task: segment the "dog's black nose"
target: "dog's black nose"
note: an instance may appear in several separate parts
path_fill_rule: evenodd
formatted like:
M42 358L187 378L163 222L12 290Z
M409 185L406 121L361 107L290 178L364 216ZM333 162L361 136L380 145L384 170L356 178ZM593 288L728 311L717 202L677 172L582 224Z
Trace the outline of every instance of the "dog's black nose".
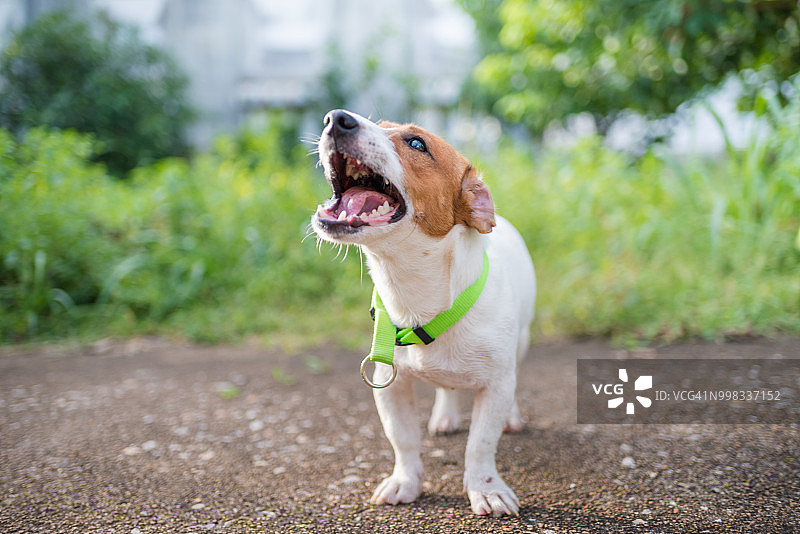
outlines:
M358 122L356 118L345 110L333 110L326 115L324 119L324 125L328 128L331 124L335 134L342 134L351 133L357 129L358 129Z

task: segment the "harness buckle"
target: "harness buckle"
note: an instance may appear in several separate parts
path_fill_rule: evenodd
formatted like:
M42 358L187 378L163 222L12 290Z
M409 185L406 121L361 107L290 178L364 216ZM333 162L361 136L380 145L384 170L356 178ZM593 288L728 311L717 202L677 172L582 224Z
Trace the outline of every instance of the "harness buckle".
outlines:
M412 330L423 343L427 345L433 342L435 338L431 337L424 329L422 326L418 326L412 329Z

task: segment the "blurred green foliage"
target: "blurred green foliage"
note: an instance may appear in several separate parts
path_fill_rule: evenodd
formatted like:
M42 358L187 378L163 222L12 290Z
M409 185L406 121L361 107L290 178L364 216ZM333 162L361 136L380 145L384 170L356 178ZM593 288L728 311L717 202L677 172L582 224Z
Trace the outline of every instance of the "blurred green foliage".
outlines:
M701 1L669 0L638 1L634 0L459 0L475 19L486 54L474 73L476 85L468 92L474 102L510 122L522 123L533 133L541 133L549 123L583 111L593 114L602 133L623 110L633 110L654 118L669 113L707 87L720 85L731 73L744 72L743 82L751 98L767 79L782 83L800 70L800 7L795 0L705 0Z
M53 12L43 15L27 27L16 33L0 57L0 125L20 136L30 129L42 125L93 133L97 142L92 157L106 164L113 173L121 175L137 166L161 157L185 154L184 130L194 114L184 101L188 81L174 62L161 51L142 42L132 27L123 26L100 14L88 20L76 18L66 12Z
M574 147L544 151L533 158L511 148L485 164L499 211L518 224L531 247L539 281L538 327L544 335L603 335L625 340L674 340L689 337L721 339L728 335L800 332L800 161L795 154L800 143L800 99L783 108L775 95L761 94L757 105L770 126L753 134L745 149L736 149L730 142L724 156L678 156L657 143L639 160L607 149L598 137L585 138Z
M331 323L347 326L338 310L353 299L352 286L359 283L360 267L320 257L314 238L304 239L313 207L331 193L302 145L285 150L285 130L278 126L261 135L246 133L218 138L213 150L190 161L169 158L135 170L127 181L110 180L101 167L89 162L97 145L89 136L40 128L30 130L19 144L5 131L0 143L0 341L101 332L122 335L140 332L182 333L199 342L233 339L252 334L300 333L311 341L322 330L335 330ZM318 319L308 312L326 304Z
M318 245L307 224L316 206L331 194L308 148L286 140L296 137L278 123L267 132L218 137L212 150L189 161L173 157L135 170L128 181L111 180L91 159L98 145L89 135L35 128L18 141L0 129L0 341L137 334L176 335L202 342L236 341L249 336L290 348L331 341L366 348L371 323L366 312L371 284L357 253ZM533 252L540 288L535 325L539 339L571 335L601 335L631 341L693 337L716 339L738 334L800 333L800 100L783 107L776 95L765 93L756 102L761 115L770 120L743 150L732 147L720 157L678 157L656 144L640 159L608 149L597 136L584 139L571 146L532 152L509 145L477 162L489 183L497 209L519 228Z

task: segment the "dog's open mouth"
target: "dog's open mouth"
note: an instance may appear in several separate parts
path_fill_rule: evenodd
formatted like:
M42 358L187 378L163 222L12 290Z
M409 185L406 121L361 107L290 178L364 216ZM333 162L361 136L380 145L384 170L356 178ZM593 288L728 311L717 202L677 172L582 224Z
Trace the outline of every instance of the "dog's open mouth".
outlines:
M398 221L405 215L406 209L402 195L388 179L377 173L357 158L341 152L335 152L331 157L331 172L330 181L333 191L333 197L317 210L317 216L321 222L328 226L350 227L354 229L366 226L384 226Z

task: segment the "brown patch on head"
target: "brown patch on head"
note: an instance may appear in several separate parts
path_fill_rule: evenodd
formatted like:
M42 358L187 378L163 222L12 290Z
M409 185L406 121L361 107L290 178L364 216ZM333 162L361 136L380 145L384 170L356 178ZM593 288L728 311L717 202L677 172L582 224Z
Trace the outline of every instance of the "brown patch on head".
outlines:
M484 233L489 233L495 224L494 207L488 189L468 160L441 138L413 124L403 125L384 121L378 124L388 132L405 171L405 183L414 211L414 220L425 233L434 237L443 237L457 224L464 224Z

